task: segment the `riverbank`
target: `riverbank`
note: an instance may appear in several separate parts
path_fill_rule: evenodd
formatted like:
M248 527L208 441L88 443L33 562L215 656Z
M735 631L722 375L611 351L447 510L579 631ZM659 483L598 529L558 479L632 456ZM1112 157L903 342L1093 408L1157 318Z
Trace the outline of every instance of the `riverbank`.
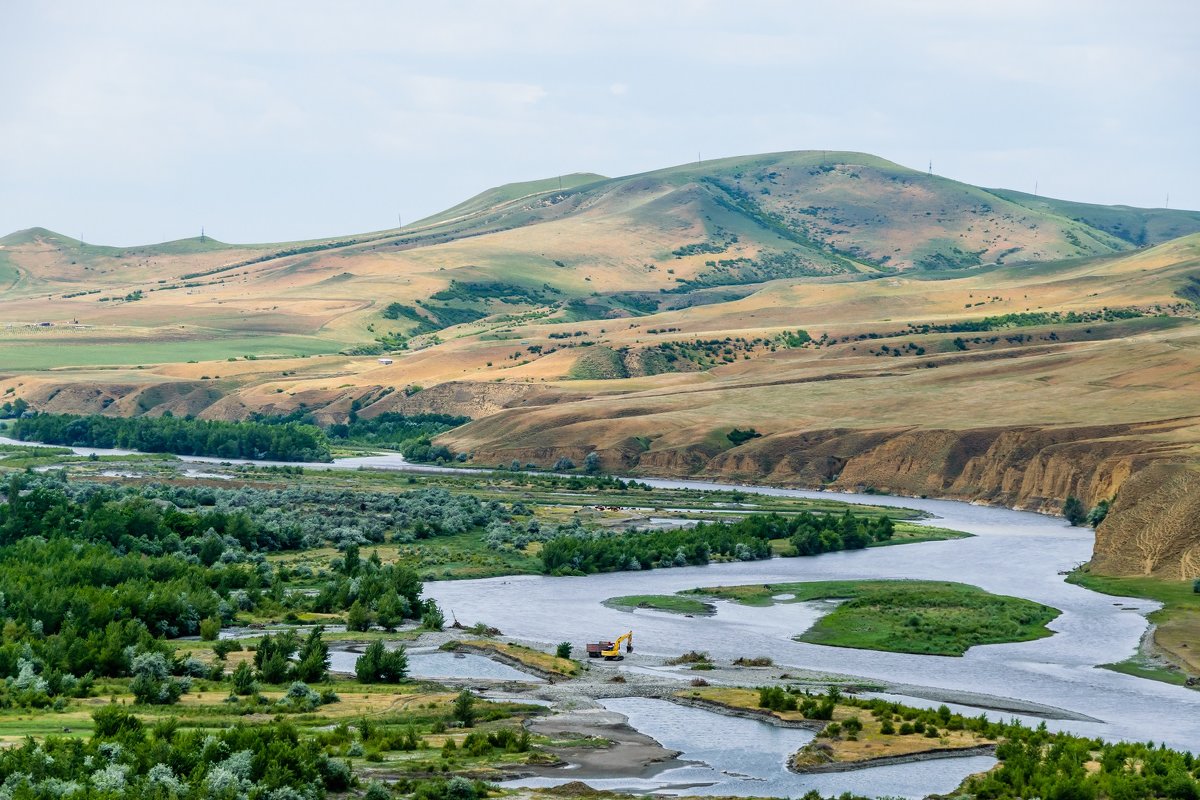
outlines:
M1166 581L1156 578L1098 576L1083 568L1072 572L1067 578L1069 582L1097 592L1117 597L1148 598L1157 601L1161 607L1145 615L1149 624L1135 655L1123 661L1105 665L1105 667L1141 677L1200 689L1200 595L1193 581Z

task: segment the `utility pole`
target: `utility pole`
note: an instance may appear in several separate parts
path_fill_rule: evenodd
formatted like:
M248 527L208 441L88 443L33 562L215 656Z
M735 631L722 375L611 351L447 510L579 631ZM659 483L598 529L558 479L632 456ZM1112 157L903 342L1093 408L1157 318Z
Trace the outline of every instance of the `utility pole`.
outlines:
M203 243L206 241L205 232L205 230L203 226L201 227L200 238L200 242Z
M931 177L933 173L932 168L932 161L930 160L928 169L928 173Z

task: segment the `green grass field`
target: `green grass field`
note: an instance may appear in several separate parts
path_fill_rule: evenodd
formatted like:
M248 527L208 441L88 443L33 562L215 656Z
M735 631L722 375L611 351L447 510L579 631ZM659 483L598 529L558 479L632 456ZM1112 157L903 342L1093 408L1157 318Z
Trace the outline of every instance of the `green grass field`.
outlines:
M975 645L1027 641L1052 635L1045 625L1060 615L1056 609L1019 598L994 595L971 585L947 582L886 580L882 581L831 581L700 588L686 593L736 601L750 606L766 606L781 602L799 602L824 599L844 600L832 611L818 620L810 629L797 637L801 641L832 646L932 655L960 656Z
M702 615L710 615L715 612L711 605L692 598L675 595L631 595L627 596L614 597L604 601L605 605L612 607L630 610L640 608L679 614Z
M264 335L160 342L149 339L144 343L77 344L65 338L41 341L0 339L0 369L36 371L64 367L129 366L195 361L213 361L248 355L265 356L269 355L300 356L336 353L345 346L343 342L306 336Z

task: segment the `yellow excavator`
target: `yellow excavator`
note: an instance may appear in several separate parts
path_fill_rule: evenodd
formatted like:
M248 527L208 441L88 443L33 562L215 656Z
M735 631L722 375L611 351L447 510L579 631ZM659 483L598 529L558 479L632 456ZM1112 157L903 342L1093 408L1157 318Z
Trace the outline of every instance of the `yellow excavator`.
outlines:
M603 658L610 661L624 660L624 656L621 652L621 644L625 644L626 652L633 653L633 633L631 631L619 636L615 641L604 641L593 643L587 643L586 648L588 658Z

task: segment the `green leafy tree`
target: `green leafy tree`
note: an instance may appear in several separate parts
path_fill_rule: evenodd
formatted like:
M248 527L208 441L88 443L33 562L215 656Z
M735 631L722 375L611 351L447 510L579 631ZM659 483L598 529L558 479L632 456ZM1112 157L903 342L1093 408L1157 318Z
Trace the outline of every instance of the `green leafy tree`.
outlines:
M357 679L362 683L399 683L407 676L408 668L407 652L405 647L401 646L392 651L388 651L382 641L376 640L370 644L356 662L355 671Z
M254 674L248 662L243 661L239 663L232 673L233 693L240 696L246 696L254 694L256 689Z
M359 546L352 544L346 547L343 562L343 572L348 576L353 576L357 574L361 566L361 562Z
M293 669L293 673L296 680L307 683L319 682L326 679L330 662L329 648L322 638L323 628L318 626L309 633L299 651L297 663Z
M292 666L290 660L300 646L294 631L286 631L274 636L268 635L263 637L258 644L254 659L260 681L269 684L278 684L286 682L292 675Z
M1082 502L1073 495L1068 496L1063 505L1063 515L1072 526L1078 526L1084 524L1087 520L1088 513Z
M439 606L434 601L430 600L425 603L425 609L421 619L422 626L430 630L439 631L443 629L445 622L445 617Z
M564 659L568 659L571 657L572 643L568 641L565 641L558 644L556 648L556 657Z
M356 599L351 605L347 613L346 622L348 630L360 632L365 632L370 628L372 620L371 614L368 608L360 599Z
M402 622L404 618L410 611L407 600L403 598L394 590L389 590L378 601L376 613L376 619L379 625L389 632L394 631Z
M455 700L452 710L452 717L464 727L473 727L477 717L477 711L475 707L476 702L476 698L469 690L464 688L458 695Z

